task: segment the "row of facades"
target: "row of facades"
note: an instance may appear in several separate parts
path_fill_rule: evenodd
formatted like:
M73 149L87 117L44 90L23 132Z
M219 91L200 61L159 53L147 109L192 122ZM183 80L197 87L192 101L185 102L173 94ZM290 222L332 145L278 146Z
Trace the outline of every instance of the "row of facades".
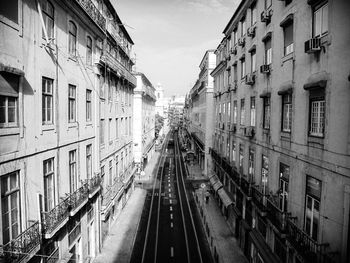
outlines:
M242 0L223 32L224 37L216 50L207 51L200 65L199 79L187 96L185 125L193 140L193 148L197 153L199 163L209 179L216 194L223 213L242 250L250 262L350 262L350 256L350 102L350 34L347 26L350 22L350 2L340 0L286 0L282 1L262 0Z
M118 216L133 190L133 181L136 170L152 155L154 140L155 89L142 73L132 74L133 61L131 53L133 42L120 19L113 4L108 0L16 0L0 2L0 186L1 191L0 244L0 262L89 262L98 255L114 219ZM133 133L135 119L142 128L138 134ZM134 149L134 141L138 141L138 147ZM134 160L134 152L141 157ZM134 109L135 99L139 108Z

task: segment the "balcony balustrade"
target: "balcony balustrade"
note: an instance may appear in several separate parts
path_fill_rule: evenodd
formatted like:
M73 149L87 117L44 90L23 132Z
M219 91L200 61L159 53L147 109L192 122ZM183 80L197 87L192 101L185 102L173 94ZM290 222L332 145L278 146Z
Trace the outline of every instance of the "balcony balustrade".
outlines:
M240 186L243 192L249 201L251 199L252 195L252 183L248 181L245 177L241 177L240 184Z
M72 194L69 196L70 210L70 215L73 216L75 215L77 211L79 211L81 206L83 206L84 202L87 201L89 193L88 183L84 183L83 185Z
M3 253L5 262L20 262L25 259L28 260L40 249L41 239L41 235L39 225L39 221L38 221L24 231L18 236L12 240L8 243L2 246Z
M268 212L267 216L270 221L280 232L280 233L284 233L286 231L287 223L288 213L283 211L279 209L279 198L274 196L269 196L267 199L267 208Z
M98 175L95 176L87 180L88 184L89 194L89 198L92 198L100 189L101 181L101 177Z
M112 201L123 186L122 180L120 177L120 180L115 180L115 183L114 181L113 185L108 186L103 194L102 207L103 205L104 209L108 207L111 202Z
M260 211L261 215L264 216L266 215L266 196L260 191L259 186L256 186L252 187L252 197L253 201L257 207Z
M84 10L97 25L104 31L105 31L106 27L106 20L96 7L91 0L75 0Z
M330 262L328 256L324 253L329 244L327 243L321 244L314 240L302 230L289 218L287 221L287 227L288 239L293 246L298 252L301 255L305 258L307 262L314 262L321 263Z

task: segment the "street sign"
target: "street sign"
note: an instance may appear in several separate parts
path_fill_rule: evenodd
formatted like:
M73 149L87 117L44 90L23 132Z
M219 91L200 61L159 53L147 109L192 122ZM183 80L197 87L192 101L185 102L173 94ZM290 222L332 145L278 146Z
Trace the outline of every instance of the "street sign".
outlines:
M203 190L206 186L206 184L204 183L203 184L202 182L201 187Z

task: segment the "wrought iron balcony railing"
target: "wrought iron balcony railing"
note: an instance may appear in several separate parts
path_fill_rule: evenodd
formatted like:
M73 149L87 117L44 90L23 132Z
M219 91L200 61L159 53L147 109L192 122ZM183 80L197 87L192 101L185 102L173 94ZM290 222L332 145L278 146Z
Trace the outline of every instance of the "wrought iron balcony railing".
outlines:
M98 175L95 176L89 179L88 180L89 197L91 198L94 193L100 188L101 182L101 177Z
M269 196L267 199L267 208L268 212L267 216L271 223L282 233L286 232L287 223L288 213L279 209L279 198L274 196Z
M69 216L70 204L70 200L69 196L68 196L55 207L51 210L48 212L42 212L42 220L43 228L45 233L51 233Z
M253 187L252 183L248 181L245 177L241 177L240 184L240 186L243 192L248 199L249 201L252 196L252 185Z
M33 254L36 252L35 249L40 247L41 241L41 235L39 225L39 221L36 221L33 225L28 228L15 238L8 243L2 246L3 254L6 262L19 262L25 258L31 258L31 253L34 252Z
M115 182L111 185L107 187L103 194L103 195L102 205L105 209L115 197L120 190L123 186L123 184L121 180L115 180Z
M91 0L76 0L79 4L90 17L104 32L106 29L106 20L96 7Z
M88 185L88 183L84 183L82 186L69 196L70 209L71 214L77 212L77 210L76 210L84 201L88 199L89 190Z
M262 214L262 215L266 215L266 196L260 191L260 187L256 185L257 186L252 187L252 197L253 201L258 208Z
M327 243L321 244L314 240L301 229L289 218L287 221L287 227L288 239L295 249L305 258L307 262L314 262L321 263L328 262L327 255L326 257L325 251L329 244Z

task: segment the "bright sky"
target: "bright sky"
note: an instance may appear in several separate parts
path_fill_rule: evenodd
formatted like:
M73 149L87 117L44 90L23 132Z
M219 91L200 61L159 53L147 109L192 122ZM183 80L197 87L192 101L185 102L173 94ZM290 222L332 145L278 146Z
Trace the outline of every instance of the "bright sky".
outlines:
M118 14L124 24L128 25L126 27L135 44L133 50L137 55L136 70L144 73L155 87L157 83L161 83L165 91L165 96L178 95L184 95L189 92L198 77L199 71L199 65L207 49L216 49L223 36L222 32L237 7L240 0L111 0L115 1L115 5Z

